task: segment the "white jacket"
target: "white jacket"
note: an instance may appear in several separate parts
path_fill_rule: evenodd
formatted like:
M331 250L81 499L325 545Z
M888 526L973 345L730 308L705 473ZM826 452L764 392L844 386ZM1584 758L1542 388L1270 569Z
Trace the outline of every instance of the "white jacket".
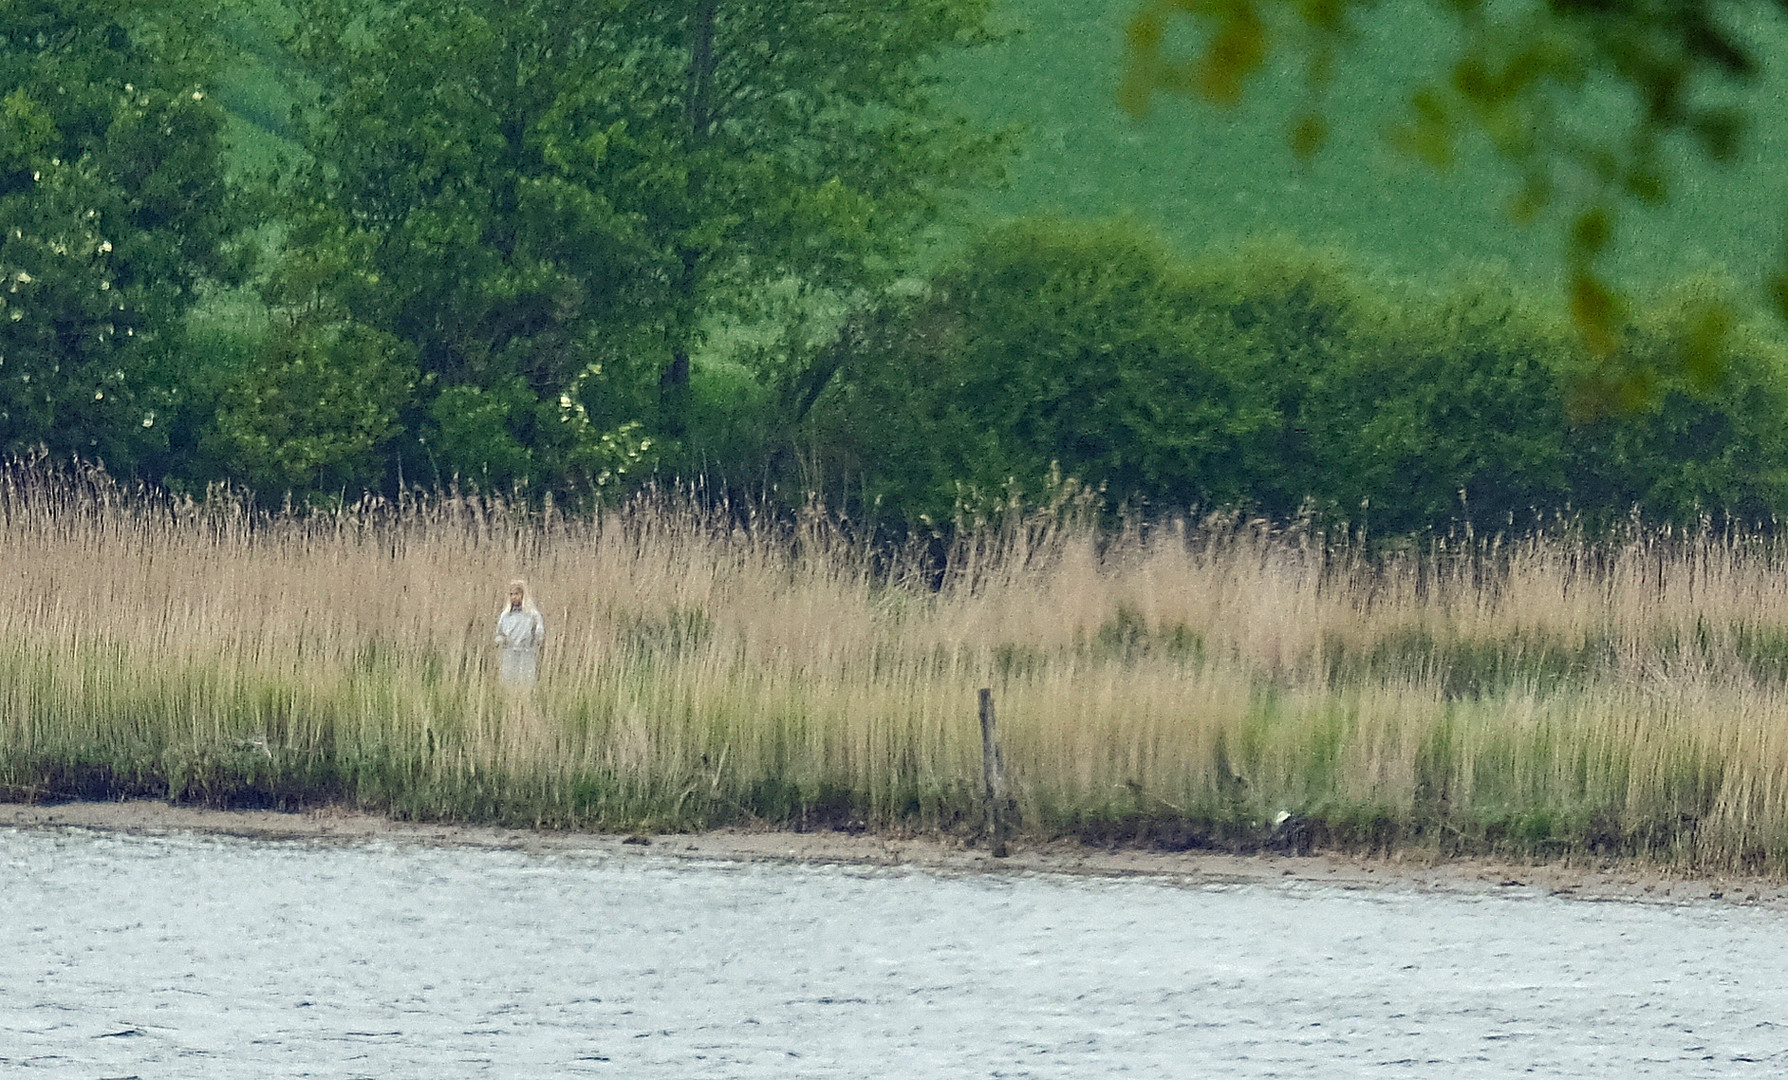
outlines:
M544 621L539 611L530 604L519 608L505 607L498 616L494 642L506 651L534 652L543 644L545 635Z

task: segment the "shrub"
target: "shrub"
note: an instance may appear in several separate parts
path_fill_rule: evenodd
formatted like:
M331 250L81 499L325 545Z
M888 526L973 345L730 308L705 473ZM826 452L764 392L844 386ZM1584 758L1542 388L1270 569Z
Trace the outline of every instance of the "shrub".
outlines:
M1034 505L1053 497L1061 480L1098 493L1103 505L1159 516L1225 507L1284 521L1302 513L1391 535L1454 527L1526 531L1565 513L1604 526L1630 517L1685 523L1710 514L1760 521L1788 506L1788 404L1781 337L1731 315L1737 304L1701 288L1657 300L1630 319L1618 358L1592 360L1566 321L1498 283L1473 283L1441 297L1393 292L1319 253L1261 249L1189 264L1127 225L1024 220L987 231L916 295L891 299L857 317L849 332L858 346L819 409L818 453L888 514L938 522L992 505ZM1616 376L1643 390L1623 405L1598 389ZM1584 402L1614 402L1595 413Z

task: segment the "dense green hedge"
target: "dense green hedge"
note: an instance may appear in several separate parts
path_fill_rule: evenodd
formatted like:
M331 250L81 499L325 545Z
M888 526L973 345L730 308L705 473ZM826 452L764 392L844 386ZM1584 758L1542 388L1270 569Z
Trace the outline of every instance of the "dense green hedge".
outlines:
M1788 503L1788 399L1781 337L1747 325L1725 333L1725 364L1703 373L1691 362L1705 318L1730 307L1704 289L1658 300L1630 322L1620 356L1598 361L1585 354L1570 326L1505 288L1478 283L1443 295L1397 293L1316 254L1265 250L1189 264L1131 227L1028 220L991 230L919 289L858 317L855 350L814 418L815 457L832 463L840 484L900 517L938 519L1013 497L1045 497L1061 477L1101 490L1107 507L1162 514L1231 507L1285 519L1309 511L1384 534L1467 523L1481 529L1525 528L1567 514L1580 519L1693 521L1705 516L1768 520Z

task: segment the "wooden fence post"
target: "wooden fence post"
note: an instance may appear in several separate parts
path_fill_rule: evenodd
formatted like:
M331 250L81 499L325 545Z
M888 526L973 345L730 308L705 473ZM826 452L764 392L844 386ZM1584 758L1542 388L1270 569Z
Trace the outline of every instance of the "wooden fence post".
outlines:
M988 831L991 838L993 858L1004 858L1008 856L1007 841L1008 818L1004 765L997 738L995 712L990 688L981 688L979 692L979 715L983 745L984 799L988 817Z

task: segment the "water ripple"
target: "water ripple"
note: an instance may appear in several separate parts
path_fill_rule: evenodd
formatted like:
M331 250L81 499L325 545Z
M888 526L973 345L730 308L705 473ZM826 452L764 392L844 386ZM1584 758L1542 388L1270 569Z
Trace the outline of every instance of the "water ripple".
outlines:
M888 869L686 863L600 854L537 856L511 851L0 830L0 1072L29 1079L213 1072L270 1077L437 1076L766 1077L1405 1076L1776 1077L1788 1068L1788 994L1776 973L1788 965L1788 916L1768 909L1587 904L1561 899L1331 889L1303 884L1191 888L1141 880L946 877Z

